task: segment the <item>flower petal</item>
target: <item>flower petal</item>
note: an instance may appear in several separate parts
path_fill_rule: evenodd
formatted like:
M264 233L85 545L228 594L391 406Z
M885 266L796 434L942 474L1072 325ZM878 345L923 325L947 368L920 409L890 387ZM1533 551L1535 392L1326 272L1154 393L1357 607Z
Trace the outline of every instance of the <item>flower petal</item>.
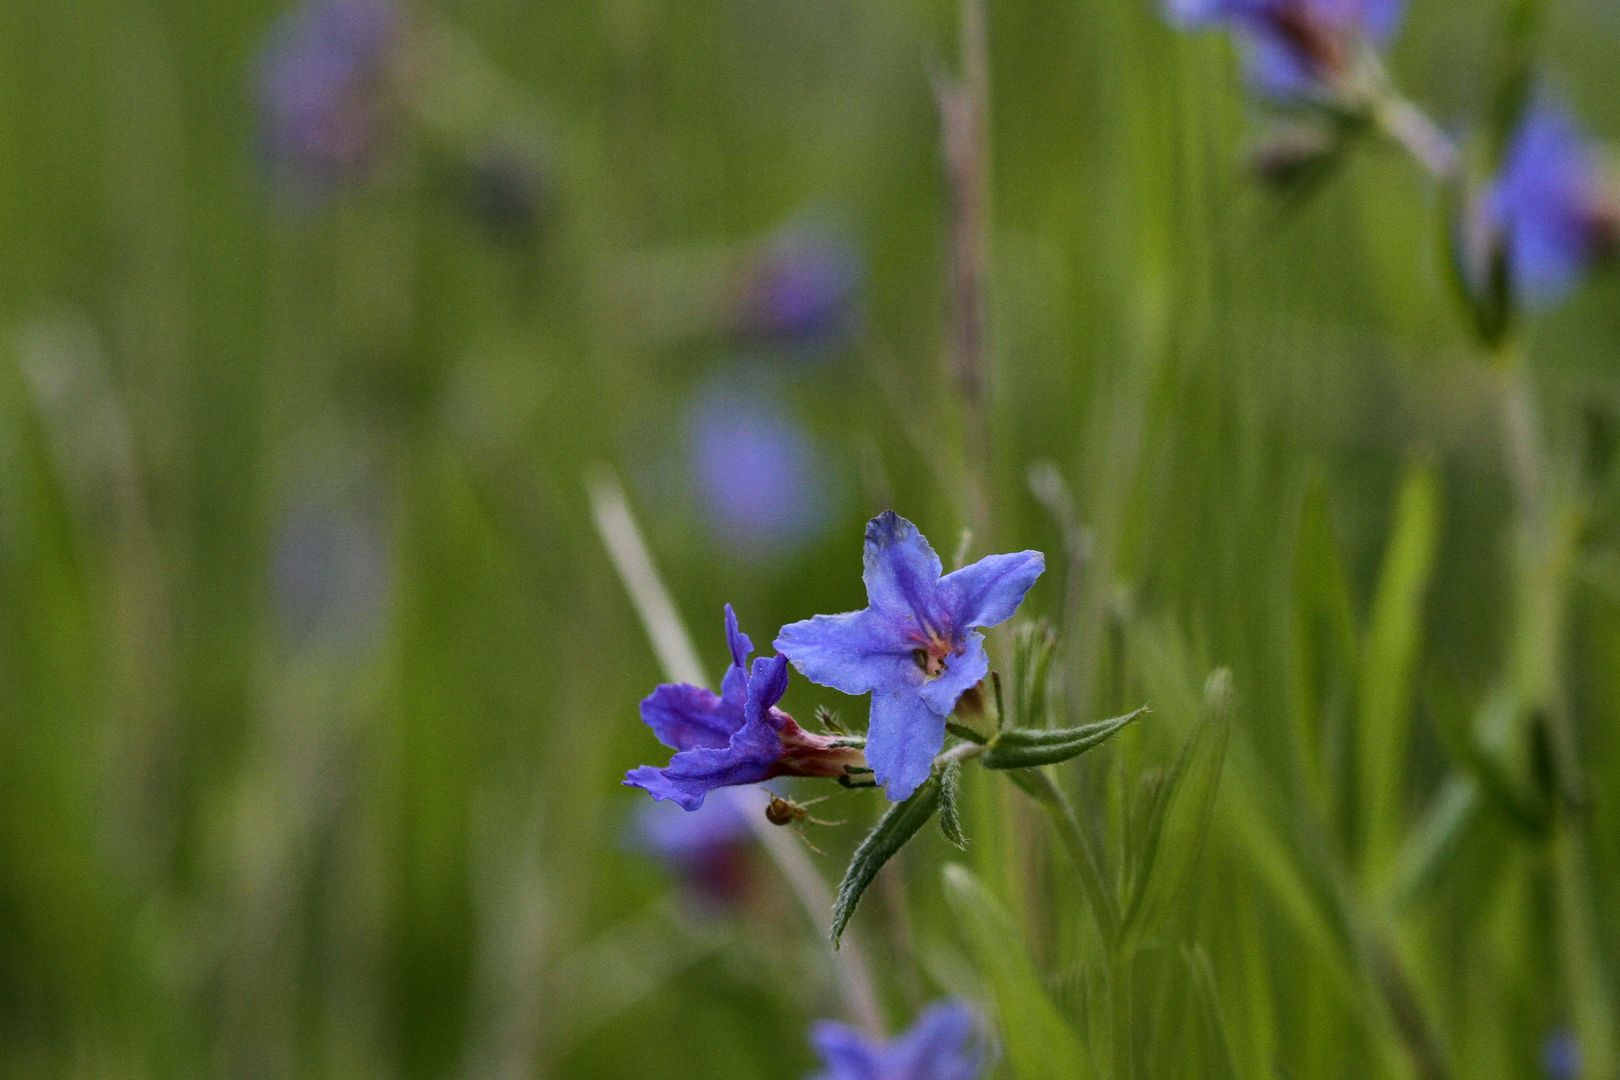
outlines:
M644 765L627 773L624 785L643 788L656 799L673 801L688 811L700 808L707 793L718 788L756 783L770 778L781 755L781 744L774 730L765 723L745 724L736 732L727 747L685 750L676 754L664 769Z
M825 1071L816 1075L812 1080L883 1080L882 1065L882 1051L865 1035L849 1025L831 1021L822 1021L812 1028L810 1039L812 1045L827 1067Z
M820 615L783 627L773 645L809 680L855 696L878 689L920 685L924 675L913 658L913 647L903 625L870 608L861 611L837 615Z
M744 723L741 707L728 705L709 690L687 684L666 684L658 687L640 704L641 717L663 744L677 751L705 747L725 747L733 732Z
M971 1080L978 1076L983 1064L981 1049L975 1045L975 1018L971 1010L961 1002L948 1001L934 1004L924 1012L909 1030L891 1044L886 1063L891 1076L926 1078L930 1080Z
M746 696L748 658L754 649L751 639L739 630L738 621L732 606L728 603L725 607L726 638L732 662L724 675L721 688L721 698L740 707Z
M788 657L779 655L768 658L761 658L755 661L748 683L744 717L744 728L762 724L774 728L778 726L773 717L782 715L772 708L785 694L788 684Z
M936 595L937 583L943 568L940 560L927 541L912 523L890 510L869 521L865 534L863 578L871 607L896 619L909 620L919 629L938 628L941 622Z
M950 614L953 626L959 630L995 626L1011 617L1045 568L1044 554L1029 550L1012 554L991 555L947 575L939 582L939 594Z
M866 748L867 761L891 801L900 801L910 796L931 774L933 759L943 746L946 718L932 710L914 690L883 690L873 694Z
M923 684L919 692L927 707L942 717L948 717L962 694L985 677L989 667L988 657L983 646L983 635L971 631L966 637L961 651L947 658L944 671L937 677Z

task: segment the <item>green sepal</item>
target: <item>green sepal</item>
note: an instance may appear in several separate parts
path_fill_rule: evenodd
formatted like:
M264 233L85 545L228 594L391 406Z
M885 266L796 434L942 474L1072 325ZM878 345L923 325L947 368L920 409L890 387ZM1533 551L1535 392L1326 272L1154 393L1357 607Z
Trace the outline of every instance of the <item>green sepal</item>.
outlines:
M944 767L940 775L939 819L941 830L947 841L962 851L967 849L967 839L961 823L959 808L961 765L953 760Z
M1075 728L1051 730L1011 729L1002 732L981 759L986 767L997 769L1019 769L1054 764L1069 760L1100 745L1149 710L1144 706L1127 714Z

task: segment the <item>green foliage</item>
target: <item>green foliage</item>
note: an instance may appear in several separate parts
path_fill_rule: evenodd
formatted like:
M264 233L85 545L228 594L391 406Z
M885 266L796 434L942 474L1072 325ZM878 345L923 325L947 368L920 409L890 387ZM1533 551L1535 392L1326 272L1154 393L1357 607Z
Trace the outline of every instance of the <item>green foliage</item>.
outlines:
M1075 728L1061 729L1008 729L1001 732L981 758L985 766L994 769L1020 769L1060 763L1078 756L1103 744L1125 727L1148 711L1145 706L1127 714Z
M836 948L860 899L879 871L926 823L940 807L942 782L938 774L928 779L906 800L890 805L878 822L857 847L839 885L833 911L830 937Z
M977 966L989 984L999 1031L1011 1070L1022 1080L1078 1080L1095 1074L1076 1032L1061 1016L1045 988L1022 937L1006 910L966 868L952 863L944 868L945 891L956 925L965 938Z

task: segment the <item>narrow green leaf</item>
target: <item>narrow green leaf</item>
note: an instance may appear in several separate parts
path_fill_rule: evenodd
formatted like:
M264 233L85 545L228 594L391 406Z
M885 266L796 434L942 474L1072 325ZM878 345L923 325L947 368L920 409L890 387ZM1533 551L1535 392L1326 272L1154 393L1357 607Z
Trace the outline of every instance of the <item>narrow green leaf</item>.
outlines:
M1204 704L1169 774L1159 784L1145 820L1125 923L1129 930L1148 931L1171 910L1172 905L1189 878L1207 837L1229 738L1233 694L1230 673L1224 668L1213 672L1205 684Z
M834 906L831 938L836 948L861 896L884 864L910 840L935 812L940 803L940 780L932 776L908 798L889 807L877 824L858 846L840 884Z
M1009 1065L1019 1080L1077 1080L1092 1075L1091 1064L1075 1031L1065 1022L1047 992L1020 933L1005 909L966 868L952 863L944 868L946 898L979 968L989 984Z
M1149 710L1144 706L1124 715L1075 728L1054 730L1014 729L1003 731L981 759L986 767L997 769L1014 769L1035 767L1066 761L1098 746Z
M967 850L967 841L959 813L959 804L961 767L958 762L953 761L944 768L940 776L939 820L942 832L947 840L960 850Z
M1325 809L1335 812L1344 799L1334 749L1342 746L1359 665L1356 619L1344 564L1332 527L1326 485L1319 480L1310 485L1300 509L1294 564L1293 661L1295 712L1299 719L1300 753L1312 788Z
M1424 600L1432 570L1439 530L1439 491L1435 471L1421 461L1409 468L1399 496L1393 530L1385 558L1363 649L1358 698L1357 736L1358 816L1364 827L1362 834L1363 873L1369 881L1387 872L1402 833L1402 796L1405 789L1414 669L1420 641Z
M1014 633L1013 646L1015 681L1015 721L1020 727L1043 728L1047 725L1049 675L1055 651L1055 634L1050 624L1043 620L1020 625Z

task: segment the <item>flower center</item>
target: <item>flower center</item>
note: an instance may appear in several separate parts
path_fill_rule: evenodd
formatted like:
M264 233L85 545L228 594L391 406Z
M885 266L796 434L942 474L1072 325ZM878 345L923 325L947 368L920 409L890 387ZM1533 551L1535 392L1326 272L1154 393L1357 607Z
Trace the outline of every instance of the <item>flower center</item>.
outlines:
M952 651L949 642L936 633L931 633L922 646L913 650L913 659L929 680L939 677L948 667L947 660Z

